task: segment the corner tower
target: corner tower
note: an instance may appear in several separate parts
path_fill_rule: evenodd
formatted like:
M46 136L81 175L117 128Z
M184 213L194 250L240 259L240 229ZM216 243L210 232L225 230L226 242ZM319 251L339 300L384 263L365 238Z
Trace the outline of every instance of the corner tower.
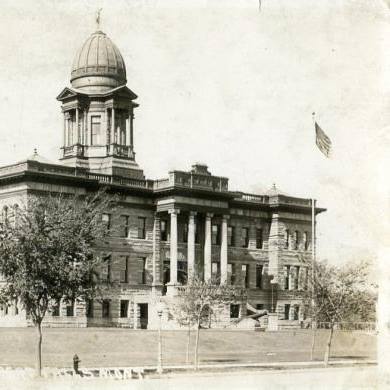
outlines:
M139 179L144 179L144 174L135 161L133 124L134 120L134 109L139 106L134 101L138 96L126 86L126 67L121 54L113 42L101 31L95 31L85 42L75 56L71 73L71 87L66 87L57 98L62 104L62 110L64 117L63 142L60 161L65 165L85 168L93 172Z

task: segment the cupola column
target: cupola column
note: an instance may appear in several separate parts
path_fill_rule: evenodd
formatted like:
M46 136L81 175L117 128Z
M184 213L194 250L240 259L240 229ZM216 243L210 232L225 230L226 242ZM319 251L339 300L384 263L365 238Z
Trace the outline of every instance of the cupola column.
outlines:
M130 135L129 139L130 145L131 150L133 151L134 147L133 130L133 123L134 115L132 111L131 111L129 116L130 128Z
M80 143L80 134L79 117L79 108L76 108L76 139L74 143L76 144Z
M114 144L115 142L115 109L116 108L112 107L111 112L111 144Z

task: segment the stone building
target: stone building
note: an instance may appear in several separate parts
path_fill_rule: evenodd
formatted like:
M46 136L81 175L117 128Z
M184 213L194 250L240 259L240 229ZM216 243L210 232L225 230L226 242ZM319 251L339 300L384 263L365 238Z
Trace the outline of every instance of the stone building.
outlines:
M120 195L120 204L114 214L109 210L102 216L112 231L110 238L98 248L106 258L103 277L116 282L116 286L101 299L87 303L55 303L46 317L46 324L52 326L117 326L135 328L155 328L157 324L156 302L174 298L177 290L192 275L198 275L208 280L214 277L230 284L238 284L246 289L246 302L238 302L229 306L217 325L227 326L230 321L246 314L247 302L255 308L278 312L280 326L298 326L305 315L301 297L307 281L308 270L301 260L311 258L311 200L293 197L282 193L274 187L264 194L250 194L229 190L227 177L213 175L205 164L195 163L189 171L176 170L169 172L167 177L159 180L147 180L136 160L134 137L134 110L138 107L136 94L127 86L125 63L118 49L103 31L96 31L84 43L75 58L71 73L71 86L64 89L57 98L62 103L63 121L63 140L59 163L50 162L36 152L26 160L0 168L0 204L3 219L19 203L25 201L29 195L47 193L70 193L85 194L106 186ZM28 325L25 314L16 301L15 305L0 307L0 326ZM163 317L163 327L172 328L177 326L165 310ZM316 207L317 214L325 210Z

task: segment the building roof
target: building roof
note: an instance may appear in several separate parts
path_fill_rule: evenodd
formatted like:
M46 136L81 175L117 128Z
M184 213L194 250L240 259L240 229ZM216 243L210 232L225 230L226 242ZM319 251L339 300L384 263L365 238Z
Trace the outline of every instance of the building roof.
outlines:
M30 161L34 161L45 164L58 165L62 165L57 162L50 161L50 160L38 154L37 150L35 147L34 150L33 154L29 156L25 159L16 163L17 164L18 164Z
M106 34L101 31L96 31L86 40L77 53L74 59L71 74L71 83L76 88L100 86L103 80L108 78L112 82L111 87L115 87L126 84L126 70L124 61L120 52L116 46Z

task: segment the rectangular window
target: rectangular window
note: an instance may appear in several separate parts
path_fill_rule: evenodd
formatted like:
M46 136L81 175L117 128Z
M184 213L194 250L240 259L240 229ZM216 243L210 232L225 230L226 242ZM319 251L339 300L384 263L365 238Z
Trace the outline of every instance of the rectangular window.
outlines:
M232 263L228 263L228 268L227 268L229 280L231 285L234 285L235 281L235 264Z
M239 318L240 305L238 304L231 304L230 307L230 318L235 319L235 318Z
M120 221L121 237L127 238L129 233L129 216L127 215L121 215L120 217Z
M188 242L188 223L184 223L182 224L182 228L181 230L182 234L181 241L185 243Z
M228 226L227 234L228 236L228 246L235 246L235 227L233 226Z
M91 119L91 145L95 145L99 144L100 127L101 121L100 116L92 116Z
M297 250L299 249L299 242L300 240L299 231L295 231L294 236L294 249Z
M67 302L66 311L66 315L69 317L74 316L74 300L70 300L72 301Z
M145 239L146 237L146 228L145 230L146 224L146 218L144 217L138 217L138 239Z
M111 214L105 213L103 213L102 216L102 221L105 225L107 230L110 230L111 226Z
M111 282L111 263L112 263L111 259L111 255L107 255L104 260L106 267L106 280L107 282Z
M264 310L264 304L256 304L256 309L259 310Z
M120 303L120 318L127 318L128 316L129 301L127 300L121 300Z
M299 281L300 267L298 266L295 267L294 282L294 289L297 290L299 289Z
M216 224L213 224L212 227L212 245L220 245L221 243L220 225Z
M110 316L110 301L108 299L104 299L102 303L102 318L109 318Z
M293 315L293 319L295 320L299 320L299 305L294 305L293 309L294 309Z
M90 299L89 301L88 299L87 306L87 313L86 313L88 318L92 318L94 317L94 313L93 309L94 307L94 303L92 299Z
M120 278L120 282L123 283L128 283L129 262L129 257L127 256L122 256L121 259L122 263L121 265Z
M263 266L264 265L256 264L256 288L262 289L262 280L263 270Z
M244 226L241 230L241 238L242 246L243 248L247 248L249 243L249 228L245 227Z
M249 268L247 264L242 264L241 267L241 273L243 285L247 288L249 284Z
M285 249L289 249L290 232L288 229L287 229L285 232Z
M290 304L285 304L284 307L284 320L289 320L290 306Z
M290 271L290 266L284 266L284 289L287 290L289 289L289 285Z
M304 234L304 249L306 252L309 248L309 237L308 232L305 231Z
M167 222L166 220L161 220L160 223L160 240L163 241L167 241L168 237L168 233Z
M198 244L199 244L199 239L200 239L199 235L199 231L197 221L195 218L194 230L195 228L195 243Z
M54 317L58 317L60 314L60 301L57 301L52 307L52 316Z
M147 275L146 262L146 258L144 257L141 258L142 262L142 267L141 282L142 284L146 284L147 282Z
M256 229L256 248L258 249L262 249L263 247L263 230L261 229Z

